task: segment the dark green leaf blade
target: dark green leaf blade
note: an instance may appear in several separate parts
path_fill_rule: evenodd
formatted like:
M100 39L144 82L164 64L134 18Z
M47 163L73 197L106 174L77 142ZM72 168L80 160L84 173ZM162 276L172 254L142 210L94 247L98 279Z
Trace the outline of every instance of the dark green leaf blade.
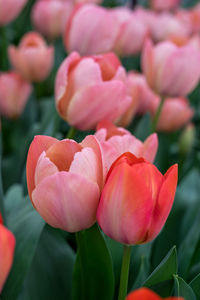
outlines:
M174 275L175 291L175 296L180 297L184 297L185 300L196 300L196 297L192 289L182 278L177 275Z
M189 286L190 284L190 286L193 290L198 300L199 298L200 300L200 273L190 282Z

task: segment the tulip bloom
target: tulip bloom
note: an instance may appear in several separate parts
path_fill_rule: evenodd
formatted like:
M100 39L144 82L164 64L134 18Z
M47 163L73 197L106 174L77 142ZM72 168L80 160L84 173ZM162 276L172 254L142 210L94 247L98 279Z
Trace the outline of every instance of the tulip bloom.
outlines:
M45 221L52 226L58 228L71 232L76 232L88 228L94 224L96 220L96 212L99 201L100 193L103 183L104 173L103 169L101 152L99 144L96 138L92 135L87 137L79 144L72 140L67 139L60 141L54 138L46 136L36 136L33 141L28 152L27 163L27 182L29 195L33 205Z
M14 20L19 14L23 8L27 1L28 0L0 0L0 26L5 25Z
M154 46L152 44L150 40L148 40L145 45L143 50L142 59L142 67L148 83L151 88L156 92L163 96L178 97L186 95L194 89L197 84L199 80L200 72L200 53L195 49L191 46L186 45L182 47L178 47L174 44L170 42L162 42Z
M32 85L31 87L30 83L23 79L20 74L13 72L7 72L5 73L0 73L0 115L4 116L8 118L14 119L20 116L23 111L32 90Z
M112 51L118 33L118 29L116 25L116 19L111 13L108 9L94 5L90 4L86 4L84 5L80 5L76 7L68 23L65 34L64 39L64 43L66 48L68 52L76 51L83 55L88 55L99 54L107 52Z
M119 7L121 8L116 8L112 10L113 15L116 17L116 25L114 25L118 27L118 34L115 43L114 47L114 51L118 53L121 56L125 56L137 54L142 50L143 45L144 41L147 36L148 32L148 28L140 17L136 14L132 13L132 11L127 8L123 8Z
M172 207L176 189L177 183L178 170L177 165L173 165L163 176L156 167L142 158L139 158L128 152L120 156L112 165L108 173L105 185L102 192L100 201L97 212L97 220L104 233L113 239L121 243L129 245L146 243L151 241L158 235L165 223Z
M141 288L132 292L127 296L125 300L160 300L164 298L162 298L154 292L149 289L145 288ZM169 298L165 298L165 300L185 300L181 297L167 297Z
M34 32L28 32L22 39L18 47L13 46L9 46L8 50L9 52L9 56L11 63L15 69L19 71L27 80L32 81L43 81L49 74L53 65L54 55L54 47L48 47L44 39L38 33Z
M82 130L94 129L98 122L105 118L113 122L122 115L131 103L131 98L127 96L126 83L126 74L125 70L121 65L117 57L112 53L97 56L85 57L81 58L79 54L74 52L64 60L57 73L55 88L55 93L56 105L58 112L63 119L67 121L70 125Z
M0 294L1 294L3 287L10 271L13 261L15 245L15 238L12 232L6 228L3 224L2 218L0 214Z
M32 20L34 25L36 29L48 38L50 39L54 39L61 35L73 9L73 5L72 1L52 0L39 0L41 1L37 1L33 7L32 14Z
M108 170L112 164L119 156L125 152L129 152L133 153L136 157L144 157L147 161L153 162L155 158L157 152L158 146L158 139L157 134L153 134L148 137L143 143L128 131L121 127L117 127L110 122L104 120L99 123L95 135L99 141L101 145L107 170Z
M156 128L157 131L171 132L179 129L189 122L192 118L194 114L194 110L189 106L189 103L187 99L183 98L166 98L162 108ZM150 113L153 119L155 115L160 101L159 97L155 102L152 102L151 109Z
M151 0L151 6L154 10L161 11L166 10L170 10L176 7L180 4L180 0L169 0L165 1L161 0Z

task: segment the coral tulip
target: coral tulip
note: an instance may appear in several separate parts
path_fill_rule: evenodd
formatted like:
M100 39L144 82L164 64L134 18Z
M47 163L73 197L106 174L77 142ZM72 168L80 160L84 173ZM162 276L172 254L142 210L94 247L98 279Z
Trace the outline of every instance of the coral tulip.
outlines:
M158 141L157 134L154 133L147 138L144 143L143 143L128 131L121 127L117 127L110 122L104 120L99 123L97 127L97 131L95 135L101 144L105 162L107 169L108 170L113 162L122 154L125 152L129 152L133 153L136 157L144 157L147 161L153 162L155 158L157 152L158 146Z
M168 10L174 9L176 7L180 4L180 0L169 0L165 1L161 0L151 0L151 7L155 10L159 11Z
M194 110L189 106L189 103L187 99L183 98L166 98L160 114L158 122L156 128L157 131L160 131L169 132L178 130L191 120L194 114ZM151 112L152 119L155 115L160 101L158 97L155 102L152 102L151 109L150 114Z
M8 118L14 118L12 119L19 117L22 112L23 112L24 108L32 90L32 85L31 87L30 83L23 79L23 78L20 74L13 72L7 72L5 73L0 73L0 115L4 116Z
M154 292L149 289L145 288L141 288L132 292L127 296L125 300L160 300L164 298L162 298ZM181 297L167 297L169 298L165 298L165 300L185 300Z
M97 220L104 233L113 239L121 243L129 245L146 243L151 241L158 235L165 223L172 207L176 189L177 183L178 170L177 165L173 165L163 176L156 167L142 158L138 158L129 152L120 156L112 165L107 175L107 179L102 192L97 212Z
M197 84L199 80L200 72L200 54L194 47L186 45L182 47L178 47L174 44L170 42L162 42L154 46L152 44L150 40L146 41L143 51L142 60L142 67L148 83L151 88L156 92L162 95L173 97L178 97L186 95L194 89Z
M64 60L58 71L56 79L55 92L56 103L57 109L62 118L66 120L70 125L82 130L94 129L97 123L103 119L114 121L123 114L131 103L131 98L127 96L126 81L126 74L125 70L121 65L118 59L114 54L110 53L103 55L87 57L81 58L79 54L74 52Z
M54 47L48 47L45 41L42 36L35 32L28 32L22 39L20 43L18 48L14 46L9 46L9 56L11 63L15 69L19 71L27 80L34 81L43 81L49 74L53 65L54 57Z
M37 1L33 7L32 14L32 20L34 25L36 29L50 39L54 39L58 37L63 31L70 16L73 9L73 5L72 1L52 0L39 0L41 1Z
M115 43L114 47L114 51L118 53L121 56L125 56L138 54L142 49L146 36L147 38L148 32L148 28L140 17L136 14L132 13L132 11L127 8L123 8L119 7L121 8L116 8L112 10L113 15L116 17L116 28L118 25L118 34Z
M92 226L96 220L96 212L99 201L100 193L103 183L104 174L100 147L96 138L92 135L87 137L79 144L72 140L67 139L60 141L54 138L46 136L36 136L33 141L28 152L27 163L27 182L29 194L32 204L46 222L52 226L58 228L71 232L75 232Z
M116 25L116 19L112 13L108 9L90 4L86 4L77 6L72 14L67 26L64 38L64 43L66 48L68 52L76 51L83 55L88 55L99 54L111 51L113 48L118 32L118 28Z
M3 224L2 219L0 214L0 271L0 294L1 294L3 287L10 271L13 261L15 245L15 238L12 232L6 228Z
M19 14L23 8L27 1L28 0L0 0L0 26L5 25L14 20Z

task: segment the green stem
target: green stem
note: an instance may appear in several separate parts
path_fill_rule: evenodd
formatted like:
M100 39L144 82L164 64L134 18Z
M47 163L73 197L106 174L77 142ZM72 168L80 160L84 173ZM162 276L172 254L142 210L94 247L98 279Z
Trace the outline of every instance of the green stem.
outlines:
M6 71L8 68L8 61L7 52L8 44L6 32L6 28L2 26L1 28L0 26L0 38L1 52L0 69L2 71Z
M68 132L66 138L69 139L73 139L75 137L77 130L76 128L72 127L71 127Z
M165 99L164 97L161 97L161 101L160 102L157 110L153 120L152 123L151 131L153 134L156 130L157 125L162 109Z
M121 270L120 283L119 293L118 300L124 300L126 298L127 292L128 282L129 268L131 252L131 246L124 245L124 250L122 264Z
M75 233L77 246L77 255L79 255L80 262L81 274L81 282L83 294L82 295L82 300L84 300L86 295L86 293L85 289L86 285L84 281L85 280L84 269L84 260L83 251L81 251L81 247L83 246L83 236L84 232L82 231L80 231Z

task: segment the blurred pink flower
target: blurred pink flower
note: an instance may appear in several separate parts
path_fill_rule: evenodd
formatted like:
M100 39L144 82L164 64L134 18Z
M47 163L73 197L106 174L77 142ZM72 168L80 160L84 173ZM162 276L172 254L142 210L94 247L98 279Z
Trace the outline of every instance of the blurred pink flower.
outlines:
M162 0L151 0L151 8L158 11L169 10L176 8L179 4L180 4L181 0L164 0L166 1Z
M117 120L125 111L131 103L131 98L127 96L126 79L127 79L125 70L121 65L119 60L113 53L109 53L102 55L86 57L81 58L79 54L74 52L66 58L60 67L57 74L55 86L55 94L56 104L58 112L63 119L67 121L70 125L82 130L94 129L97 123L103 119L107 119L111 121Z
M27 80L32 81L43 81L49 74L52 68L54 60L54 48L51 46L47 46L45 41L39 33L33 32L29 32L23 37L18 47L12 46L12 45L8 47L10 61L14 68L22 74Z
M23 112L24 108L32 90L32 88L31 84L24 79L21 75L15 72L7 72L3 73L0 73L0 115L13 119L19 117L22 112Z
M0 26L5 25L14 20L20 13L27 1L28 0L0 0Z

